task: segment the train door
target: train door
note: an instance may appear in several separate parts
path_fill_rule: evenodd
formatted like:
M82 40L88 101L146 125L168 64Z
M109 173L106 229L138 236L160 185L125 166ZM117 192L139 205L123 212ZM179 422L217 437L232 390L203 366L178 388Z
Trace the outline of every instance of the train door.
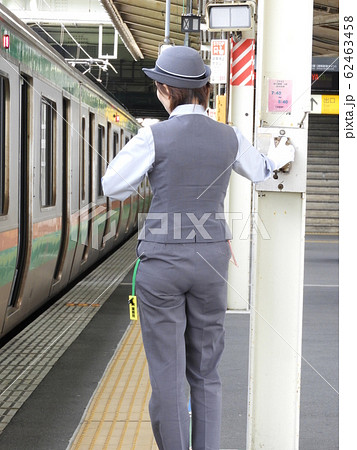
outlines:
M115 239L119 242L123 240L127 231L127 227L130 213L131 205L131 199L130 197L124 201L117 201L113 203L119 212L119 220L117 228L116 233ZM129 140L129 136L125 132L122 127L120 130L120 140L119 149L121 150L126 144Z
M74 180L71 188L73 200L73 211L71 217L71 242L75 243L74 253L70 276L71 281L83 270L83 257L85 250L86 241L88 234L87 221L83 219L88 209L90 174L90 165L89 161L90 149L89 124L89 111L82 105L78 105L79 109L78 114L79 119L78 124L78 139L74 148L78 148L78 152L72 152L74 174L73 175ZM77 159L75 156L77 153Z
M32 237L32 205L30 199L30 180L31 174L30 155L31 129L30 123L32 102L31 98L32 92L32 79L25 74L21 74L20 85L20 125L19 129L20 137L19 169L18 174L18 184L19 188L18 195L18 244L15 273L8 302L8 315L14 313L21 305L24 286L29 267Z
M145 179L145 194L144 209L144 213L148 212L150 204L151 198L151 189L148 176L146 176Z
M121 204L120 200L112 199L110 204L112 217L112 220L116 225L114 240L117 241L119 237L120 222L121 214ZM117 127L113 133L113 142L112 151L108 160L108 164L119 152L120 148L120 129Z
M10 70L6 62L0 58L0 335L5 321L16 266L18 245L18 188L19 136L18 132L19 128L19 80L19 76L15 70ZM10 104L14 106L10 109Z
M104 230L102 240L102 248L105 248L105 252L109 251L113 244L113 239L111 239L115 237L116 224L118 223L118 216L112 209L112 200L106 196L106 217ZM112 133L112 124L109 122L107 122L107 127L106 148L103 163L101 177L103 176L105 172L109 162L112 160L115 148L116 141L118 137L117 133ZM102 187L101 190L102 193Z
M144 191L143 182L137 187L136 192L132 193L128 200L130 200L130 212L126 228L126 233L130 233L137 226L137 222L139 205L141 199L144 199ZM126 144L132 137L132 135L126 135Z
M96 206L92 212L92 219L90 247L91 249L91 261L95 261L100 257L100 253L104 248L104 243L103 238L108 215L107 214L107 199L104 195L101 180L106 167L108 143L108 131L106 131L106 124L98 114L97 118L96 135L95 144L96 142L96 147L94 151L94 158L95 163L93 173L94 179L93 187L94 185L93 200Z
M59 179L62 186L62 197L61 243L57 260L51 292L51 296L56 294L67 285L71 275L72 270L76 265L74 261L78 244L79 233L80 229L79 224L79 213L82 191L81 193L82 180L80 159L82 151L86 151L86 135L85 128L87 124L85 116L80 120L80 106L78 101L73 97L70 99L63 96L62 133L62 163L63 169ZM82 249L79 259L81 261ZM82 190L84 195L85 189Z
M9 125L8 113L9 95L9 83L7 77L1 76L0 74L0 215L2 216L6 215L8 208L7 204L8 202L8 187L6 179L7 178L6 167L8 164L8 143L9 135L8 137Z
M145 204L146 188L146 179L144 178L142 182L140 184L137 189L138 191L138 215L144 213ZM137 226L137 221L136 219L135 226Z
M70 226L70 199L69 195L70 175L70 158L69 160L70 150L69 148L70 144L70 100L66 98L63 98L62 111L62 172L61 176L62 190L62 209L61 232L60 246L53 278L54 280L54 284L58 283L62 277L64 264L66 257L69 240Z
M83 265L87 262L89 255L91 246L90 245L92 235L93 213L95 207L94 203L93 188L93 173L94 161L93 161L95 145L95 115L91 111L89 114L89 144L87 147L87 154L83 162L83 164L88 166L84 167L85 175L84 184L84 188L87 192L87 202L84 206L86 212L80 216L81 224L81 229L85 230L86 238L81 240L84 245L81 264Z
M62 176L62 122L59 118L63 116L62 105L62 93L44 80L34 77L30 100L33 104L29 129L32 133L30 149L31 158L27 160L27 172L25 177L25 168L21 166L21 179L28 179L27 188L27 197L22 201L26 208L22 207L24 218L20 218L20 226L29 228L26 239L25 258L25 280L19 301L23 313L28 314L35 310L49 298L61 243L62 185L60 181Z

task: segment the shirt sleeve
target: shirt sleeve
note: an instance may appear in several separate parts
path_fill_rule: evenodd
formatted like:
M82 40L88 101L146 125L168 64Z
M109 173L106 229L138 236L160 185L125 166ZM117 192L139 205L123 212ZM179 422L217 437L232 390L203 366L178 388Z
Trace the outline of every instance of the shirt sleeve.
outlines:
M124 200L129 197L132 193L137 192L137 188L145 176L147 172L152 169L155 158L155 152L152 132L150 127L144 127L139 130L138 134L131 139L111 162L108 167L105 174L102 178L102 183L104 195L119 200Z
M236 134L238 141L238 150L237 155L232 167L235 172L256 183L268 179L272 174L275 169L275 164L268 157L257 150L240 132L236 127L232 127Z

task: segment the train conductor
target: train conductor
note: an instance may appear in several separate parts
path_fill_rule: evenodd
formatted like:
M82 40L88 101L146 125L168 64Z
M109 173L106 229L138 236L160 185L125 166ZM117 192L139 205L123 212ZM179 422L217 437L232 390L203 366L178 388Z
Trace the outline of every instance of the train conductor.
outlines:
M188 381L192 410L192 450L219 450L221 418L221 381L217 370L224 346L224 321L227 304L227 277L230 249L228 241L231 237L224 220L224 199L232 170L254 182L265 180L276 170L294 159L293 148L287 145L272 149L267 157L254 148L236 128L215 121L206 115L210 91L210 68L205 65L199 53L190 47L176 46L167 49L160 54L153 69L143 69L147 76L155 81L158 98L169 114L168 120L141 129L110 163L102 181L105 195L122 201L134 192L147 173L149 178L153 195L149 213L144 226L140 232L137 253L141 261L137 272L136 285L143 342L147 358L152 389L149 409L154 436L160 450L189 450L189 422L187 388Z

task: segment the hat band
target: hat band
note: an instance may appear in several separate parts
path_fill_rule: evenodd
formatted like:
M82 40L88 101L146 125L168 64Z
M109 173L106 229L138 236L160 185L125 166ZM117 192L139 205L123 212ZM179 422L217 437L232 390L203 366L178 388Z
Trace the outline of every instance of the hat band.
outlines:
M181 77L179 78L196 79L202 78L206 75L206 71L199 75L185 75L173 72L166 70L161 67L156 63L156 66L162 73L174 76Z

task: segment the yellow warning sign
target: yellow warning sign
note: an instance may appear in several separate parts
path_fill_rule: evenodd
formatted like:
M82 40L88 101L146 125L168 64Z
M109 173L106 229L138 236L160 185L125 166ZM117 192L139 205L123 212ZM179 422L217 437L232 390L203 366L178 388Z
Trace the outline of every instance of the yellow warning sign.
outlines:
M322 95L321 110L321 114L339 114L339 96L337 95Z

